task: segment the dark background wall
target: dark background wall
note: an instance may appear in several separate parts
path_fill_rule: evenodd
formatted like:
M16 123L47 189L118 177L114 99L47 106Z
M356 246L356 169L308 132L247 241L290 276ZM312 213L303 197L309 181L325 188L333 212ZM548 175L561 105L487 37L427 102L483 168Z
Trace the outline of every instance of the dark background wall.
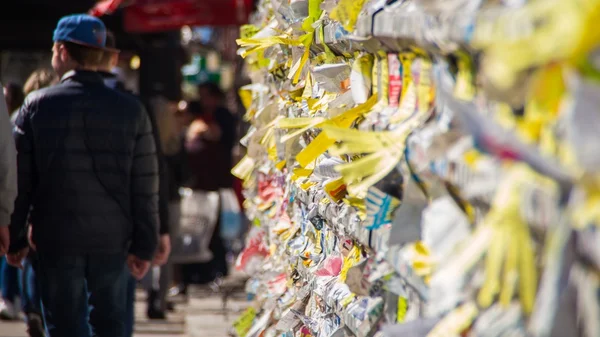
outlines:
M52 32L59 18L67 14L87 12L95 4L96 0L2 0L2 10L0 10L0 50L12 49L27 50L50 49L52 45Z
M96 0L2 0L3 7L0 11L0 50L1 56L0 75L3 80L22 82L32 70L40 66L49 66L53 31L59 19L63 16L76 13L85 13L96 4ZM131 34L124 32L122 9L115 13L101 18L110 30L115 33L119 49L132 52L140 56L141 60L140 77L140 93L145 96L163 95L170 100L178 100L180 96L180 68L183 62L180 44L180 35L178 31L149 34Z

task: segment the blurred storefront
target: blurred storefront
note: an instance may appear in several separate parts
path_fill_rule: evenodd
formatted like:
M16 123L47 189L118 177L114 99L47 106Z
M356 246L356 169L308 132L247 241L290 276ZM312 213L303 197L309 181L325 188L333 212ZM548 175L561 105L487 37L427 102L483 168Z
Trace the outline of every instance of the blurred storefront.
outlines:
M0 78L4 83L11 82L23 83L29 74L38 67L45 66L50 66L50 61L52 42L52 32L59 18L70 13L85 12L95 4L96 0L21 0L17 1L10 1L10 5L0 11Z
M52 32L59 18L70 13L88 12L101 18L116 36L118 48L122 50L118 73L130 88L144 96L162 96L170 101L178 101L183 97L181 87L201 81L209 80L218 82L227 91L234 91L238 66L235 42L239 32L239 26L246 22L254 4L253 0L31 0L21 0L11 5L11 10L0 13L0 80L22 83L33 70L42 66L50 67ZM186 77L182 77L182 66L186 72ZM198 71L194 74L194 64Z

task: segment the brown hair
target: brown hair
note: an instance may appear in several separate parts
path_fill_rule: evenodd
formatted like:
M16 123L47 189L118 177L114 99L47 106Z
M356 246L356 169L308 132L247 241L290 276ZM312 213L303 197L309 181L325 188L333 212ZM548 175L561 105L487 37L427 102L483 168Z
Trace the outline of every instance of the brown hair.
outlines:
M24 90L25 96L32 92L52 85L58 81L58 77L55 72L49 69L45 68L41 68L34 71L29 77L25 83Z
M64 41L65 42L59 42L64 45L65 48L72 59L81 66L90 66L95 67L99 65L102 60L103 54L104 56L104 51L100 49L96 49L73 43Z
M197 86L198 90L205 89L206 89L208 94L218 99L219 100L224 100L225 98L225 94L218 84L211 82L205 82L201 83Z

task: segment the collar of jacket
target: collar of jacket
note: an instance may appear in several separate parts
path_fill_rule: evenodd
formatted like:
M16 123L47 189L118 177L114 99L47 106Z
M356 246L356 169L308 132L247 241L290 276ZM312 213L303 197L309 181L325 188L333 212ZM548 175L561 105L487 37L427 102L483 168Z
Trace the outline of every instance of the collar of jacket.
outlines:
M100 70L96 72L104 79L116 79L117 77L117 75L113 73L101 70Z
M116 74L109 72L102 71L98 71L98 74L102 77L104 84L108 87L112 89L116 89L116 90L129 92L126 87L124 83L120 80Z
M86 82L103 83L103 79L100 74L94 71L86 70L71 70L63 75L61 79L61 83L67 81Z
M110 88L115 89L119 86L119 81L116 75L112 73L104 71L98 71L98 74L102 77L104 84Z

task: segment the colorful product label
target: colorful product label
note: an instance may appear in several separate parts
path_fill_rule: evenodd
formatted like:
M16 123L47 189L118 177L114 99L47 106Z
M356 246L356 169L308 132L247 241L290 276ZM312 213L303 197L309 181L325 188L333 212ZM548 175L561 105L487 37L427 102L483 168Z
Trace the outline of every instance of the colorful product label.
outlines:
M402 90L402 65L398 56L398 54L388 54L388 71L389 77L388 88L388 104L390 107L397 108L399 105L400 97Z

